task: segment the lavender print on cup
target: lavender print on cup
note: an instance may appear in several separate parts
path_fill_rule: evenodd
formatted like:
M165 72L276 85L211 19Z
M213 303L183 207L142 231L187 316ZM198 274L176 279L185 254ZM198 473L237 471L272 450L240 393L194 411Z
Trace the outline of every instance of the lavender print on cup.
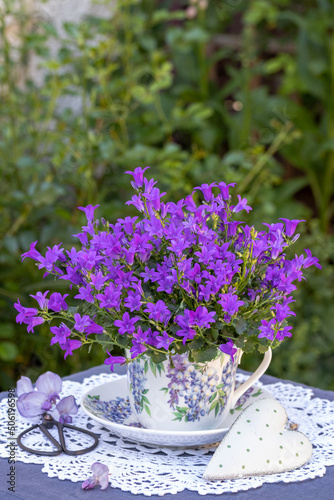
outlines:
M132 361L128 366L128 375L129 397L131 408L139 423L148 429L178 431L193 431L213 429L220 427L237 401L264 372L270 363L271 351L267 352L258 370L245 382L238 389L234 390L236 372L242 353L240 348L234 358L222 352L215 360L204 363L197 363L189 362L188 353L176 354L161 363L155 364L149 358L144 356Z

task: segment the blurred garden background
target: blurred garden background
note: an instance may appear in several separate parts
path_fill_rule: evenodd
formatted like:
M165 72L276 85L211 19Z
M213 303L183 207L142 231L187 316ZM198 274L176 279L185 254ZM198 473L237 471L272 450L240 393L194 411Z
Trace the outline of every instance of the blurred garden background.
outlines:
M276 376L334 390L334 236L333 232L334 186L334 0L306 0L300 3L289 0L179 0L99 0L96 13L61 25L35 2L24 0L3 0L0 4L0 170L0 383L3 389L13 386L21 374L35 378L48 369L64 375L104 362L105 355L96 348L89 353L82 350L64 360L62 351L50 344L48 325L36 326L35 333L27 334L25 326L16 325L14 303L18 297L23 305L33 307L34 302L30 295L42 290L65 291L56 280L44 280L31 259L21 260L21 255L37 239L39 252L62 241L70 249L76 242L72 237L86 220L77 206L101 205L95 214L112 222L133 212L124 204L132 195L129 179L123 171L150 165L149 175L155 178L174 201L188 194L195 186L216 181L237 182L237 192L246 197L253 209L246 219L260 230L262 222L276 222L279 217L307 220L297 228L302 235L292 249L298 254L308 247L320 260L322 270L311 270L295 297L292 338L274 351L269 373ZM258 357L250 355L241 367L252 370L258 363ZM71 0L51 0L67 7L71 9Z

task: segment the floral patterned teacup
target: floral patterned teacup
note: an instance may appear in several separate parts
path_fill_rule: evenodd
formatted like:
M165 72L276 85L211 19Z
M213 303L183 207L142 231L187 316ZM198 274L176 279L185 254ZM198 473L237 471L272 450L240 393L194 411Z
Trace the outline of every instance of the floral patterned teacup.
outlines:
M258 368L238 389L234 390L236 372L243 352L239 348L234 360L229 356L223 353L214 360L206 363L191 363L188 359L188 353L173 355L171 364L170 359L156 365L147 357L143 357L133 361L128 366L129 401L133 412L137 416L138 422L148 429L178 431L193 431L214 429L222 426L224 421L239 399L261 376L265 372L271 361L271 350L266 351L262 362Z

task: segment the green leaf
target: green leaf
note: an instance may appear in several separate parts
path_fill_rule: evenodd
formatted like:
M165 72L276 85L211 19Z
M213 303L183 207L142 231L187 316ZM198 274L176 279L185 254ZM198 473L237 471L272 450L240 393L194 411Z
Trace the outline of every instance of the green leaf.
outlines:
M164 353L157 353L153 352L149 354L151 358L151 359L156 366L159 363L161 363L167 359L167 355Z
M151 413L149 408L145 403L145 411L149 414L147 415L151 416Z
M157 368L156 364L151 360L153 359L150 359L150 367L152 372L155 377L156 377Z
M209 400L210 403L215 400L217 396L217 392L216 392L212 394Z
M142 399L145 403L150 404L150 403L147 397L146 396L142 396Z
M186 407L181 407L177 406L177 408L178 412L182 414L186 414L188 410L188 408Z
M190 350L198 350L204 346L204 340L201 338L195 338L193 341L188 344Z
M214 340L217 340L219 335L219 330L215 328L213 328L209 330L209 332L212 336Z
M217 348L215 347L210 347L204 350L194 351L192 353L195 362L200 363L204 363L213 360L217 355Z
M244 333L248 326L248 323L242 318L236 318L238 319L234 320L233 324L238 334L241 335Z
M257 348L260 353L264 353L268 350L268 346L263 346L258 344L257 347Z
M214 400L216 401L213 401L210 407L209 412L210 413L213 409L217 407L218 404L219 406L219 404L218 400Z

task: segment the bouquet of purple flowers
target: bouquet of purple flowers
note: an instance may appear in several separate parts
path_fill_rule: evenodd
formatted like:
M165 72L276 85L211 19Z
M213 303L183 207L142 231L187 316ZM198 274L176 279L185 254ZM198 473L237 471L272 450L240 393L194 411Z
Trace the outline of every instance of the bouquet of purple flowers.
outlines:
M112 369L114 364L126 361L119 348L130 350L132 360L146 353L157 364L171 354L189 352L189 361L204 362L215 358L220 350L233 356L237 347L248 353L256 348L261 352L278 345L287 337L291 337L291 326L287 326L287 318L294 313L290 308L296 283L304 279L303 270L312 265L321 268L317 259L306 249L306 254L287 259L286 249L295 242L299 235L295 233L299 220L282 219L277 224L264 224L267 229L259 231L235 218L239 212L252 210L246 199L237 195L238 201L233 203L229 191L236 184L214 183L196 187L202 194L203 201L197 206L193 198L194 192L177 203L160 201L166 193L161 193L154 180L143 177L145 170L140 167L129 173L133 178L131 183L136 193L128 203L138 210L140 216L120 219L114 224L101 220L93 220L96 206L78 207L86 214L87 224L77 236L81 246L66 250L59 245L47 249L44 257L37 250L35 241L21 257L29 257L36 261L39 269L69 283L69 290L75 286L77 306L68 306L65 295L55 292L48 297L49 291L32 295L40 308L26 308L18 302L14 305L18 311L17 322L27 324L28 333L37 325L57 319L59 324L50 328L52 335L51 344L58 343L66 357L76 349L94 343L100 344L108 354L106 362Z

